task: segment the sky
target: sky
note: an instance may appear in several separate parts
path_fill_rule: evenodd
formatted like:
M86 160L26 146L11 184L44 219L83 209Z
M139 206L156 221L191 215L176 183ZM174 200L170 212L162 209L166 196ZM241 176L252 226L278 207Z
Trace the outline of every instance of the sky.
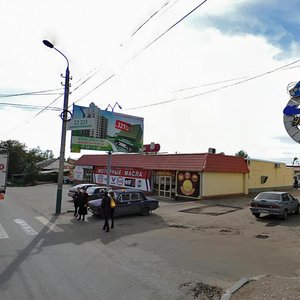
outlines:
M290 0L287 6L276 0L226 0L220 1L206 0L113 0L109 1L95 0L77 1L2 0L0 4L1 16L0 22L1 44L0 53L0 141L17 140L25 144L28 149L39 147L42 151L51 150L57 158L60 152L62 122L59 116L63 106L63 81L67 63L64 57L54 50L46 47L41 41L49 39L68 59L72 78L69 99L70 110L73 103L87 107L93 101L101 110L118 102L122 108L116 107L114 111L144 118L144 144L160 143L162 153L203 153L212 148L231 156L241 150L246 151L251 158L292 163L295 157L300 157L300 146L286 132L283 122L283 110L290 99L287 86L300 80L300 25L299 0ZM70 152L71 134L68 130L66 141L66 157L78 158L83 154L106 153L84 150L79 154Z

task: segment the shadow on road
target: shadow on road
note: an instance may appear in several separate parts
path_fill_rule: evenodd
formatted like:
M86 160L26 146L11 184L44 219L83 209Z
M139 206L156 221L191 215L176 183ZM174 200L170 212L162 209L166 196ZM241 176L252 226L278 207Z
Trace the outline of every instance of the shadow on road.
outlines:
M9 280L19 268L21 264L25 262L28 257L39 253L46 247L60 244L71 243L78 245L93 241L101 241L101 243L106 245L125 236L144 233L150 231L159 229L169 226L162 219L162 218L154 213L146 217L139 216L121 217L115 219L115 228L106 233L102 229L105 220L95 216L87 216L87 222L79 221L75 218L71 218L70 222L64 224L60 221L66 222L72 213L66 213L58 216L54 214L49 221L42 229L23 250L20 250L17 256L0 274L0 287L5 289L5 283L9 281Z
M267 227L284 226L292 227L296 227L300 226L300 215L293 214L289 214L287 220L282 220L280 216L274 215L264 215L259 218L256 219L257 222L265 223L266 228Z

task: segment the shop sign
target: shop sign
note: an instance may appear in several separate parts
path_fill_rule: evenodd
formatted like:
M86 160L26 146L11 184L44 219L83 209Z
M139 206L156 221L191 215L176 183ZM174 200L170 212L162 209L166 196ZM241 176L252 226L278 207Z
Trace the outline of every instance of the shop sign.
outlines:
M175 175L175 171L163 170L158 170L154 171L154 174L158 176L171 176Z
M150 143L152 144L145 144L143 147L143 151L147 153L155 153L159 152L160 148L160 144Z
M178 171L176 174L176 193L178 196L189 197L193 197L198 198L200 193L200 175L198 172L182 171Z
M150 172L141 169L121 168L112 168L110 174L110 186L120 187L121 188L134 188L145 191L151 191L150 182ZM107 167L96 167L94 173L94 182L100 185L107 185Z

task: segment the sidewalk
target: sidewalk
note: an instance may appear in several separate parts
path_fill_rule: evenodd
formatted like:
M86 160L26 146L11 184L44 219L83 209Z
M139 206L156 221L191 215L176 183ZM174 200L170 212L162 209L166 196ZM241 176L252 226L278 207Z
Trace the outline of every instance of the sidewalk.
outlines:
M295 300L300 299L300 277L289 277L273 276L267 275L265 276L259 276L251 279L231 295L228 292L228 298L226 294L220 299L224 300L228 299L233 300L290 300Z

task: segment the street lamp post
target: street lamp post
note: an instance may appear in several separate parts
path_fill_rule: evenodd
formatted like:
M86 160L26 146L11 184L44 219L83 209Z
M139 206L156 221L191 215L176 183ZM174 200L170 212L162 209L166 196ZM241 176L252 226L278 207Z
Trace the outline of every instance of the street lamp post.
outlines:
M63 111L61 115L62 121L61 143L60 146L59 169L57 187L56 204L56 208L55 213L60 215L61 211L62 196L63 182L64 164L65 160L65 154L66 132L66 127L68 119L68 108L69 86L69 82L70 78L69 69L69 62L67 58L61 51L56 48L55 48L53 44L47 40L43 40L43 42L46 46L55 50L59 53L65 58L67 62L67 66L65 75L64 96Z

